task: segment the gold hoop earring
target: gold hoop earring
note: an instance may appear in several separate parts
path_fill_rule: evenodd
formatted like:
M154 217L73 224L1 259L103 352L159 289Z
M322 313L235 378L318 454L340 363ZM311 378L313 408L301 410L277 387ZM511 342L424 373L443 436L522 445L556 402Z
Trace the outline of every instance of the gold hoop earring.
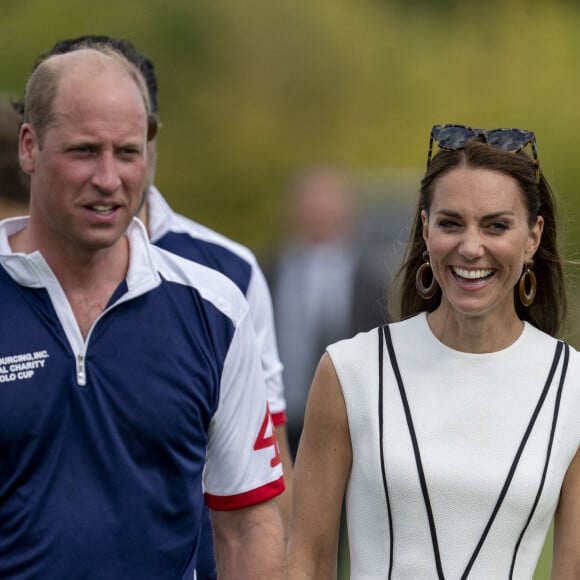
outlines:
M430 265L429 258L429 252L427 250L423 252L423 258L425 261L418 269L415 276L416 288L419 295L426 300L434 296L437 290L437 284ZM429 285L424 284L424 278L426 274L429 276L428 271L431 270L430 276L431 278Z
M525 265L525 268L519 280L519 297L522 304L527 307L531 306L536 296L537 288L537 281L535 275L531 269L534 265L534 260L530 259ZM527 290L527 286L529 286L529 290Z

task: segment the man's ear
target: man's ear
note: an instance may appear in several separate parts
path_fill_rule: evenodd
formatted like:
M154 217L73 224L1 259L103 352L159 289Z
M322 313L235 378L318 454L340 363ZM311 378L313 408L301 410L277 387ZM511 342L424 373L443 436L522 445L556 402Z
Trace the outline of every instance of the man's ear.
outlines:
M19 142L19 159L22 170L27 174L33 174L35 166L36 154L38 148L38 141L37 136L32 126L28 123L24 123L20 129Z

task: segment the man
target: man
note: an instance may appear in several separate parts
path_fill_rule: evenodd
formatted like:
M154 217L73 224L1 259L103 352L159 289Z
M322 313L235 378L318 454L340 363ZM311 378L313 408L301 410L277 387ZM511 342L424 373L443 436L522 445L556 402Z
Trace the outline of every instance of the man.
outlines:
M258 340L267 391L269 407L271 412L283 467L286 490L277 498L286 526L289 520L292 468L292 461L286 428L286 406L282 376L282 365L278 356L271 297L266 281L254 255L249 249L204 226L174 212L166 202L157 188L152 184L155 171L156 151L156 139L149 141L149 160L150 182L143 207L138 215L146 225L152 242L157 245L178 255L209 267L223 273L235 283L244 294L250 306L250 313ZM150 59L138 52L129 41L102 35L90 35L58 41L46 55L65 54L83 47L88 43L112 47L120 52L141 71L147 87L153 112L158 114L158 84L153 64ZM199 554L197 572L199 580L213 580L216 576L209 520L207 516Z
M0 223L0 317L6 330L0 337L0 577L7 580L41 579L192 579L198 545L203 493L212 510L219 578L282 578L283 530L275 497L283 488L257 347L246 301L235 285L217 272L151 246L140 222L132 219L140 206L147 175L147 139L155 134L146 90L139 72L118 54L100 47L47 58L35 69L27 84L19 151L21 167L30 177L30 217Z
M9 98L5 95L0 95L0 219L28 214L28 185L19 165L17 152L18 148L19 118L12 106Z
M277 324L279 328L279 348L285 371L288 425L291 451L296 454L302 430L305 409L311 383L319 360L328 345L379 325L386 321L380 305L381 298L386 296L388 256L387 245L381 248L379 260L375 258L376 251L363 242L358 194L353 178L345 168L328 164L317 164L301 168L288 183L284 216L287 221L287 237L270 265L269 275Z

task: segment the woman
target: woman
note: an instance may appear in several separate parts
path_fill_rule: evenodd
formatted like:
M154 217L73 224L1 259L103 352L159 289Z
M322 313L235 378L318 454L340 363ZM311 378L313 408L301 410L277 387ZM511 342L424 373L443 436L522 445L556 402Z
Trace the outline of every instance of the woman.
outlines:
M548 183L539 169L534 133L517 130L475 130L465 126L447 125L433 127L427 168L406 255L395 281L399 291L397 323L329 346L318 367L311 390L296 465L288 567L290 580L336 578L337 541L343 498L346 505L352 579L531 579L552 518L555 514L553 579L579 578L580 460L576 456L580 438L580 354L555 338L566 312L566 298L558 245L554 202ZM442 149L431 159L433 140ZM524 152L526 145L532 146L533 159Z

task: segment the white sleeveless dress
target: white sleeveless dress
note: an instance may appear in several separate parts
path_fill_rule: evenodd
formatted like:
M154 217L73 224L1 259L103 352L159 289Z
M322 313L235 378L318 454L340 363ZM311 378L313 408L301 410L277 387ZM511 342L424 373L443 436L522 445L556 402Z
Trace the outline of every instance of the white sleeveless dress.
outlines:
M327 347L337 372L345 398L353 452L353 463L346 494L347 523L351 556L351 580L463 579L478 580L531 579L558 501L562 481L580 443L580 353L526 323L522 335L508 349L488 354L458 353L442 344L431 332L424 313L388 327L402 384L398 383L383 335L382 392L379 388L379 328Z

